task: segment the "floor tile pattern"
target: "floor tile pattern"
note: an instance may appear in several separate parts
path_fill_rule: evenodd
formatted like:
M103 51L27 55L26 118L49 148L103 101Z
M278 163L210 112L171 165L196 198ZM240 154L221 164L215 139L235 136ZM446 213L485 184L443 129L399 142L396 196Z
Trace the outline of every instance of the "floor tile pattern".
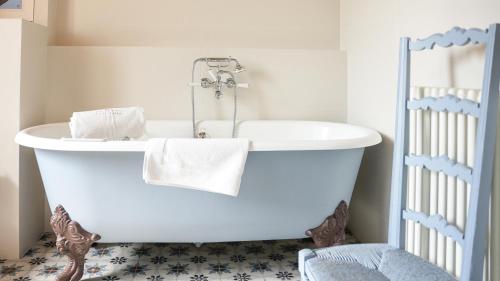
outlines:
M97 244L88 252L83 280L119 281L126 280L163 281L266 281L301 280L297 268L297 253L300 249L312 247L311 241L307 239L302 240L293 240L217 243L204 244L198 248L191 244L149 244L135 243ZM56 275L61 271L66 263L66 257L59 254L56 249L53 235L49 233L43 235L38 243L26 253L25 257L19 260L12 260L0 259L0 281L8 280L17 281L54 280Z

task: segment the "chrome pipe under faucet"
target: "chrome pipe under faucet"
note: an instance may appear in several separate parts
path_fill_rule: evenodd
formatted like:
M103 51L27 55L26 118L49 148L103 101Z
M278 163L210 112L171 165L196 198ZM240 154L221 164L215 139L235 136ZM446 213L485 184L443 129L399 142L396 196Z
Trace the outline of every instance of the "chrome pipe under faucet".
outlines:
M236 134L237 99L237 88L248 88L248 83L237 83L236 77L235 75L248 70L241 65L237 59L230 57L206 57L204 58L199 58L194 60L192 70L192 80L190 84L191 88L192 116L192 121L193 137L196 138L200 137L196 131L195 100L195 87L198 86L204 88L213 88L215 97L219 100L223 95L223 88L233 89L234 93L234 105L233 122L232 137L234 138ZM200 82L195 82L194 74L198 63L205 62L209 69L208 73L210 77L201 78Z

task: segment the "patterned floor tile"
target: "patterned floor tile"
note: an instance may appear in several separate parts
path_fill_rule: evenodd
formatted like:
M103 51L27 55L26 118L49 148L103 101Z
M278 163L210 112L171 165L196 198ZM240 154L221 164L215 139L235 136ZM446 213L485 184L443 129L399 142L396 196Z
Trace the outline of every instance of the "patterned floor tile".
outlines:
M1 264L0 265L0 280L11 280L20 275L26 275L29 271L30 265L22 261L7 261Z
M313 247L310 239L300 239L298 240L264 241L217 243L206 243L197 248L194 244L178 243L104 243L94 245L86 256L86 262L83 280L102 281L275 281L297 281L301 279L298 270L297 253L300 249ZM21 260L12 260L0 259L0 281L22 281L55 280L57 274L62 271L67 262L67 258L57 252L54 235L46 232ZM355 242L354 238L349 238L351 243Z
M29 276L32 280L54 280L58 273L62 272L63 269L65 265L65 263L60 263L48 262L44 264L42 264L31 269Z

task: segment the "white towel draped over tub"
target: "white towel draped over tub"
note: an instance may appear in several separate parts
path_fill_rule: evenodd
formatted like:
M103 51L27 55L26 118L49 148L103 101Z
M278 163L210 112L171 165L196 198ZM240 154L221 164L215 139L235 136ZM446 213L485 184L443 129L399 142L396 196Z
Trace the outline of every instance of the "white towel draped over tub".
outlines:
M151 139L147 142L143 170L143 179L149 184L172 186L199 190L223 194L233 196L237 196L239 191L241 180L248 152L249 144L249 139L194 139L186 138L184 139Z
M137 107L129 107L125 108L114 108L80 112L74 112L70 120L70 127L72 138L77 139L93 139L116 140L121 140L129 138L140 138L144 133L144 127L145 121L143 108Z

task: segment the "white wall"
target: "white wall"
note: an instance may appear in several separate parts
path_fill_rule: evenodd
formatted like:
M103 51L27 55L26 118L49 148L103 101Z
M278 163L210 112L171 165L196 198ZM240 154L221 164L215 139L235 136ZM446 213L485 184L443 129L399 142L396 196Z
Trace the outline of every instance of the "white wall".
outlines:
M425 37L436 32L444 32L455 26L486 28L491 23L500 22L500 0L479 0L475 1L459 0L431 1L385 0L379 1L357 0L342 0L341 5L341 46L347 53L347 62L348 122L372 127L384 134L384 144L367 151L366 160L362 166L352 204L352 218L350 226L355 235L363 241L372 242L386 241L389 206L390 180L392 146L394 131L399 37L405 35L417 38ZM431 55L419 54L412 57L412 84L430 86L481 88L483 49L475 47L470 47L465 49L435 51ZM496 272L492 280L500 280L499 272ZM500 241L500 232L496 232L495 237ZM495 251L500 254L498 244ZM500 173L497 165L496 172Z
M43 219L42 212L44 199L37 167L32 152L28 150L21 149L14 141L15 134L24 127L42 123L44 118L42 98L44 87L46 36L45 29L34 24L25 22L20 19L0 19L0 37L3 41L0 46L0 106L2 113L2 121L0 125L0 146L2 150L0 161L0 256L10 258L17 258L36 242L43 229Z

